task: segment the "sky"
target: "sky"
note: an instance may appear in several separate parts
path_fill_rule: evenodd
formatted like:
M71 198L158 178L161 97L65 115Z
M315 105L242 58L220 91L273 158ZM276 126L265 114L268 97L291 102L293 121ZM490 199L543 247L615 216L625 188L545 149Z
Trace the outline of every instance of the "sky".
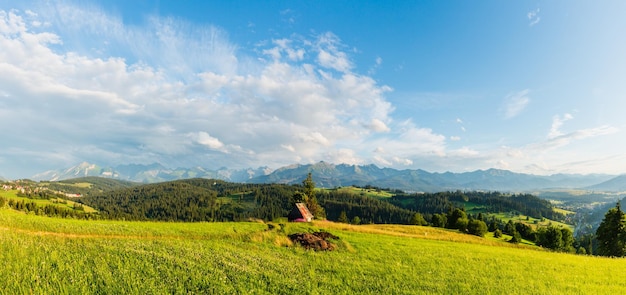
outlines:
M85 161L104 166L159 163L167 167L241 168L325 162L444 172L462 172L493 168L543 175L562 173L626 174L626 1L156 1L16 1L0 0L0 177L21 179L47 170L69 167Z

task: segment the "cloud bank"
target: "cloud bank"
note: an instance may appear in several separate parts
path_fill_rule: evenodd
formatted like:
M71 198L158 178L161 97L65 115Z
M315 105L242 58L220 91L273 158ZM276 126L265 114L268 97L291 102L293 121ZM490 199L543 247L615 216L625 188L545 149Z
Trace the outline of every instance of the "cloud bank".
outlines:
M394 89L376 80L375 74L384 65L382 56L361 69L355 61L357 52L331 31L305 35L276 36L270 40L253 40L245 46L230 41L227 31L214 25L191 23L181 19L151 15L132 25L94 5L42 1L31 3L29 9L0 9L0 125L3 129L0 145L0 174L6 177L28 177L43 170L65 167L84 161L107 165L160 163L168 167L191 166L240 168L266 166L274 168L295 163L310 163L322 160L336 163L365 164L436 171L464 171L496 167L531 172L537 167L549 172L566 166L577 154L563 151L587 139L617 133L620 129L606 124L564 131L564 124L575 119L569 114L534 119L545 123L535 141L512 145L478 142L481 135L476 120L467 114L425 119L418 114L402 117L394 113L396 107L388 98ZM531 89L518 91L488 104L483 112L501 114L490 119L490 128L502 121L511 124L529 108ZM435 92L429 104L438 106L448 94ZM417 99L415 104L405 103L425 112L437 112ZM437 121L455 122L451 129L437 128ZM528 20L538 22L537 10Z
M225 32L217 27L192 25L182 20L149 16L141 26L126 26L122 19L107 14L95 7L83 7L64 4L46 4L37 9L0 11L0 85L1 125L14 127L1 144L0 156L7 165L17 159L44 167L70 165L84 160L110 164L159 162L171 166L248 167L258 165L278 166L292 163L325 160L355 164L376 161L380 163L411 163L406 158L422 153L441 153L445 148L444 137L427 128L420 128L410 122L398 123L392 119L393 106L384 98L392 89L376 82L375 78L355 72L355 66L339 37L330 32L308 37L296 36L259 43L254 50L259 55L245 55L238 51L238 45L230 43ZM388 153L373 158L371 150L382 144L387 146ZM414 145L395 140L388 141L388 137L411 139Z

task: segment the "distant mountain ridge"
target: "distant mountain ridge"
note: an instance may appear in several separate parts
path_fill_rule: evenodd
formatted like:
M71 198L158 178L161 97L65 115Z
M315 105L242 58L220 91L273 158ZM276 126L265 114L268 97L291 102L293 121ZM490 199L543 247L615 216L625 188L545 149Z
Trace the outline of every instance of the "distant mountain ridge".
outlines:
M601 191L618 192L622 192L626 191L626 175L621 175L614 178L608 180L604 182L594 185L586 187L586 189L590 190Z
M616 176L600 174L583 175L575 174L558 174L547 176L517 173L506 170L492 169L460 173L447 172L443 173L433 173L422 170L398 170L390 168L380 168L374 165L367 165L363 166L342 164L337 165L324 162L314 164L300 165L291 165L276 170L270 174L253 178L248 182L275 183L296 184L301 183L308 173L312 173L316 185L320 187L332 187L356 185L361 186L371 185L379 187L421 192L435 192L449 190L482 190L505 191L526 191L556 188L580 188L597 184L608 180Z
M373 164L364 165L335 164L324 162L312 164L296 164L282 167L273 171L267 167L240 169L221 168L216 171L200 167L171 169L156 163L148 165L136 164L121 165L113 167L103 167L85 162L69 168L44 172L33 176L33 180L50 180L54 181L89 176L96 176L137 182L150 183L193 178L208 178L241 183L267 183L300 184L307 174L312 173L316 186L327 188L355 185L397 189L416 192L434 192L450 190L483 190L516 192L558 188L569 189L591 188L597 190L626 191L626 176L619 176L600 174L581 175L577 174L559 174L544 176L512 172L507 170L492 169L458 173L449 172L441 173L406 169L380 168Z
M32 179L38 181L57 181L81 177L93 176L145 183L152 183L183 179L196 178L204 178L219 179L234 182L247 182L249 179L272 172L269 168L265 167L242 169L233 169L221 168L217 170L211 170L200 167L171 169L157 163L147 165L135 164L120 165L113 167L103 167L90 163L84 162L69 168L48 171L34 175Z

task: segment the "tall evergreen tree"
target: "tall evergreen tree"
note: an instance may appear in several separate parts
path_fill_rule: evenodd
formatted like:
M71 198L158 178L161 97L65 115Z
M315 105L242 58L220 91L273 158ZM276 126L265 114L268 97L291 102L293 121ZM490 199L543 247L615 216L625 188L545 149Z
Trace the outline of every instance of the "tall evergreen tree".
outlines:
M626 217L620 206L620 202L618 201L615 208L612 208L606 213L604 218L597 230L596 235L598 242L597 252L599 255L606 256L621 257L626 255Z
M306 199L305 203L312 214L317 218L322 219L326 217L324 209L319 204L315 195L315 184L312 179L312 173L308 173L307 177L302 183L304 188L304 192L306 195Z

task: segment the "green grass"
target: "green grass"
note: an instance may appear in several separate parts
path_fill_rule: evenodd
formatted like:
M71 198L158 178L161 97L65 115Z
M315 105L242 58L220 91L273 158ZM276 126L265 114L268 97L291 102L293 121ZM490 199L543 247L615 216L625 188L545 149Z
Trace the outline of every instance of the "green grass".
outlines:
M487 206L474 203L470 202L462 202L464 203L459 203L460 207L461 207L465 208L466 212L474 214L483 213L488 213Z
M573 211L560 208L554 208L553 211L559 213L563 214L564 215L570 215L575 214L577 213Z
M94 184L87 182L67 183L61 182L56 182L57 185L69 187L86 188L92 188Z
M81 204L85 213L96 213L97 210L89 206L83 204L77 203L73 201L60 198L43 199L31 198L17 196L17 191L15 190L6 191L0 190L0 197L4 197L8 200L15 200L34 203L40 206L52 205L66 209L74 210L74 204Z
M568 228L573 230L573 226L568 224L548 219L544 218L545 219L539 219L520 214L520 215L508 213L496 213L494 214L488 214L488 216L494 216L499 219L506 223L510 220L514 222L518 222L523 223L529 225L535 229L539 227L547 227L551 225L563 228Z
M286 224L285 233L324 229L340 237L339 250L331 252L314 252L291 246L284 234L277 230L267 231L267 225L262 223L176 223L154 222L92 221L52 218L25 214L7 209L0 209L0 267L1 294L309 294L618 294L626 292L623 275L626 270L626 259L612 259L548 252L522 245L513 245L496 240L475 237L430 227L391 225L375 225L357 226L327 222L317 222L313 224Z
M356 195L360 195L379 199L388 198L389 198L395 195L394 194L388 191L371 188L371 189L352 187L354 186L347 186L349 187L345 187L335 188L331 190L336 190L342 192L346 192L351 193Z

